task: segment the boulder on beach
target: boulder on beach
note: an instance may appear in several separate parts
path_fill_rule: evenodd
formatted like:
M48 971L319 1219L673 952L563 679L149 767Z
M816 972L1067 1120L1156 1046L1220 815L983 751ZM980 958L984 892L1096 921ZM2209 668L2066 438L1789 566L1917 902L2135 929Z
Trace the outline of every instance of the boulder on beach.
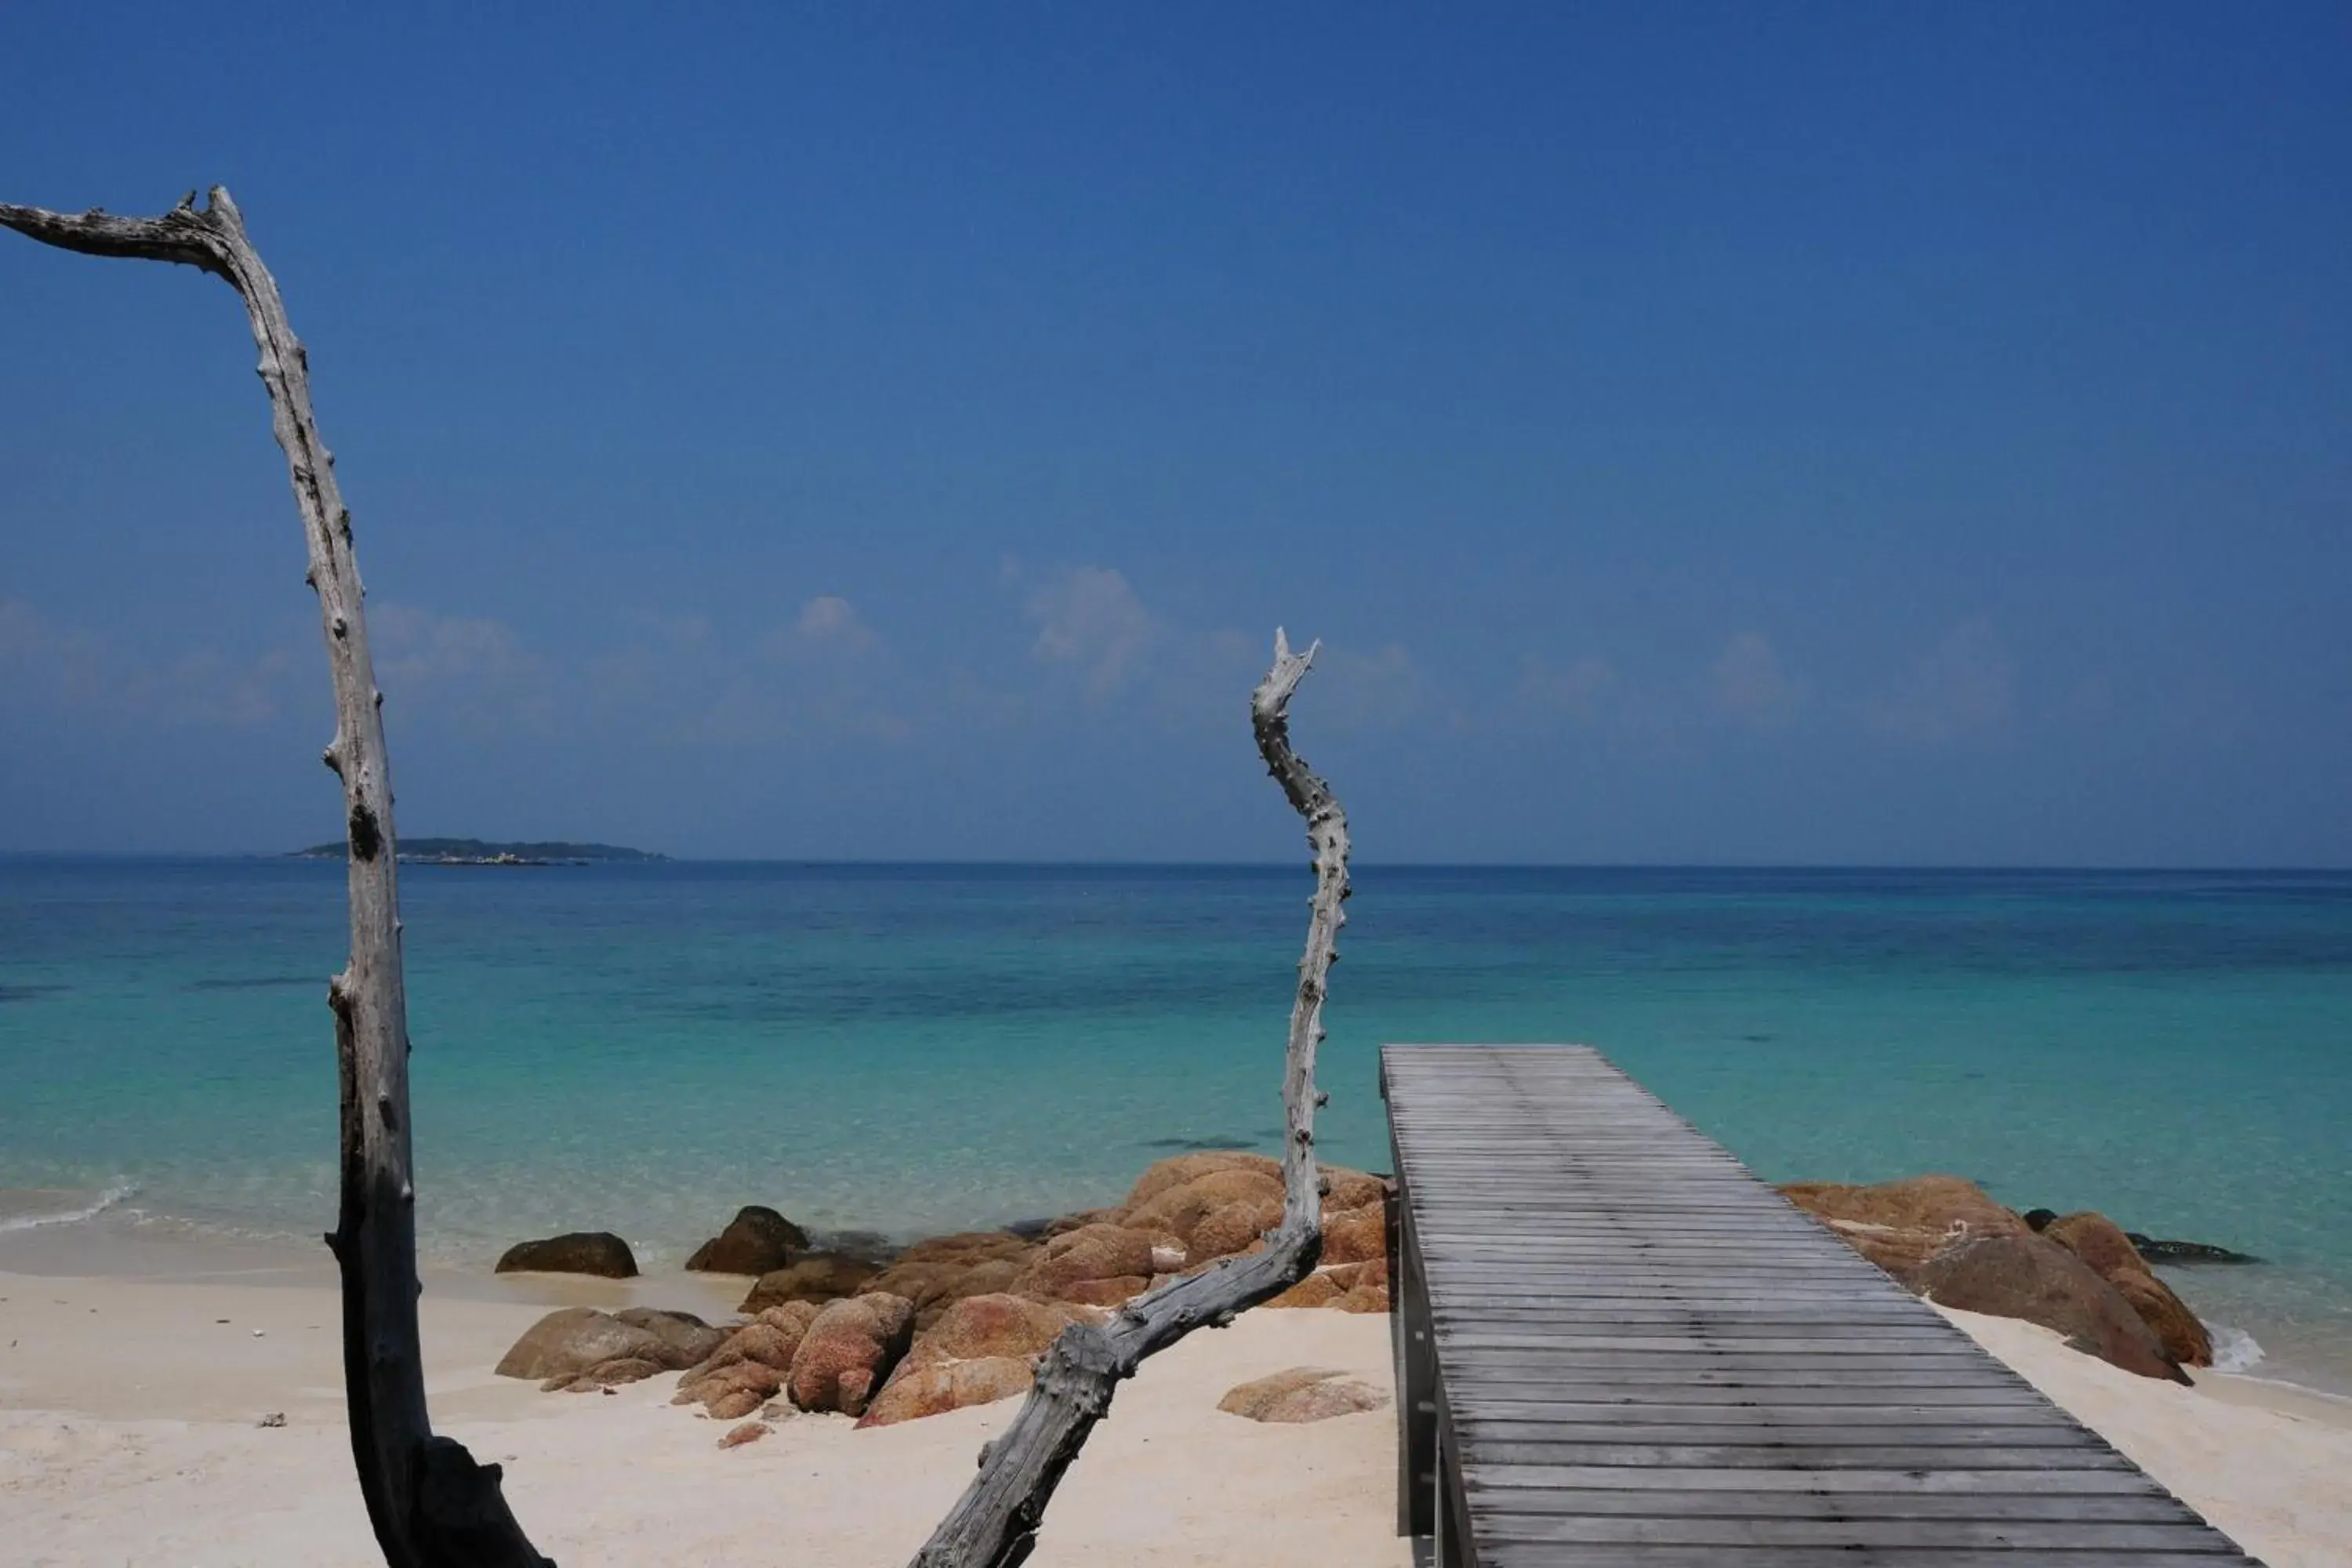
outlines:
M576 1375L601 1363L640 1358L660 1367L684 1367L693 1361L668 1339L646 1328L588 1307L560 1309L542 1317L520 1337L495 1368L497 1375L539 1381Z
M2209 1366L2212 1361L2212 1343L2205 1325L2154 1272L2125 1232L2101 1214L2087 1211L2054 1217L2041 1234L2070 1250L2118 1291L2154 1332L2170 1360L2183 1366Z
M666 1366L690 1365L710 1355L728 1337L729 1331L712 1326L694 1314L678 1310L635 1307L622 1310L613 1314L618 1321L651 1331L669 1345L674 1357L665 1362Z
M774 1209L759 1205L743 1206L722 1231L698 1247L684 1266L690 1271L753 1276L761 1276L787 1267L794 1256L807 1249L810 1242L805 1231Z
M1050 1237L1028 1261L1011 1287L1013 1292L1042 1300L1082 1301L1096 1305L1115 1305L1147 1288L1153 1274L1170 1271L1162 1263L1181 1267L1187 1253L1181 1242L1166 1232L1097 1223Z
M2140 1375L2189 1382L2131 1303L2073 1251L2046 1237L2027 1233L1970 1239L1947 1248L1916 1269L1916 1288L1927 1299L1943 1306L2039 1323L2063 1335L2071 1346Z
M796 1301L763 1310L754 1321L733 1331L705 1358L684 1372L672 1404L703 1403L713 1414L743 1414L742 1395L751 1394L763 1401L782 1390L803 1337L822 1310L814 1303Z
M1988 1196L1973 1183L1949 1175L1927 1175L1874 1184L1790 1183L1778 1188L1795 1206L1818 1219L1871 1261L1916 1289L1913 1278L1929 1259L1958 1242L1984 1237L2025 1237L2033 1234L2022 1217Z
M889 1377L859 1422L860 1427L892 1424L1025 1393L1031 1384L1034 1360L1071 1324L1099 1321L1100 1314L1072 1304L1039 1301L1007 1293L969 1297L950 1306L934 1327L920 1337Z
M1381 1408L1390 1403L1387 1393L1361 1381L1347 1378L1336 1370L1299 1366L1236 1385L1217 1403L1221 1411L1262 1423L1300 1424Z
M580 1232L519 1243L501 1255L494 1272L544 1272L578 1274L611 1278L634 1278L640 1272L626 1241L609 1232Z
M753 1315L768 1308L799 1300L824 1303L855 1296L866 1289L881 1271L879 1265L866 1259L829 1252L815 1252L803 1256L784 1268L761 1276L737 1310Z
M1155 1163L1145 1171L1129 1193L1124 1207L1128 1212L1139 1208L1165 1192L1213 1173L1231 1170L1241 1170L1273 1178L1278 1185L1281 1175L1281 1163L1265 1155L1241 1150L1212 1150L1182 1153Z
M912 1329L913 1307L903 1298L875 1291L830 1303L815 1318L797 1347L786 1385L795 1405L803 1409L859 1415L907 1350Z
M914 1305L918 1331L929 1329L955 1301L973 1296L1008 1290L1040 1248L1034 1242L1013 1232L1001 1230L954 1235L927 1239L908 1247L865 1288L904 1297Z
M1194 1263L1206 1257L1229 1255L1273 1224L1264 1216L1270 1211L1277 1221L1284 1192L1278 1168L1239 1163L1214 1168L1155 1190L1148 1200L1131 1205L1122 1225L1135 1228L1167 1232L1191 1247ZM1216 1226L1213 1244L1198 1244L1195 1234L1205 1222L1223 1213L1228 1216ZM1198 1153L1164 1164L1212 1158Z
M1377 1201L1359 1207L1334 1211L1327 1206L1322 1221L1323 1230L1322 1261L1328 1264L1358 1263L1386 1256L1387 1226L1385 1205Z

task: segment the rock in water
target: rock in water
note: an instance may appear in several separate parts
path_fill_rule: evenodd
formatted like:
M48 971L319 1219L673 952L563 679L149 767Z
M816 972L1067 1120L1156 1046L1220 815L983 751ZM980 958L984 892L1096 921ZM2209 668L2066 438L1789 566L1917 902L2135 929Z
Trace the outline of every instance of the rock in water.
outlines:
M795 1255L807 1249L810 1240L803 1230L775 1209L756 1205L744 1206L718 1236L705 1242L691 1256L684 1267L690 1271L760 1276L786 1268Z
M1263 1423L1299 1424L1381 1408L1390 1402L1388 1394L1359 1380L1346 1379L1335 1369L1295 1368L1234 1386L1219 1402L1219 1410Z
M2060 1332L2075 1348L2138 1374L2185 1383L2189 1381L2129 1301L2072 1251L2055 1242L2029 1233L1965 1241L1942 1252L1917 1269L1915 1287L1928 1300L1948 1307L2036 1322Z
M2032 1234L2022 1217L1991 1199L1972 1183L1948 1175L1929 1175L1864 1186L1827 1183L1788 1184L1778 1189L1798 1208L1814 1216L1880 1268L1916 1290L1914 1276L1931 1258L1956 1243L1990 1237L2021 1237Z
M535 1380L572 1377L601 1363L641 1359L664 1366L690 1365L668 1342L648 1330L589 1308L568 1308L547 1313L520 1338L495 1369L498 1375Z
M877 1292L832 1302L816 1317L796 1348L787 1385L795 1405L803 1409L860 1415L907 1348L912 1327L912 1306L903 1298Z
M568 1233L555 1237L522 1242L509 1248L497 1262L496 1273L524 1271L582 1274L611 1278L633 1278L638 1274L637 1265L625 1240L609 1232Z
M2170 1360L2183 1366L2210 1366L2213 1348L2206 1327L2167 1285L2155 1276L2125 1232L2101 1215L2086 1211L2053 1218L2042 1234L2073 1252L2119 1292L2153 1331Z
M755 1315L770 1308L798 1300L824 1303L852 1297L866 1289L881 1269L870 1261L835 1253L810 1253L782 1268L761 1275L737 1310Z
M2150 1237L2137 1233L2126 1232L2126 1236L2146 1261L2151 1264L2185 1265L2209 1264L2242 1265L2259 1263L2259 1258L2221 1247L2190 1241Z

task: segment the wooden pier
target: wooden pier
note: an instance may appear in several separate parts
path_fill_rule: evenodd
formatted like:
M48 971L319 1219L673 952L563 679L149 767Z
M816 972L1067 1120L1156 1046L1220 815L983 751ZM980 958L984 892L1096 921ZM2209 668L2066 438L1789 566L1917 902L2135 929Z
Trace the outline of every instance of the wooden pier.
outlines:
M1591 1049L1571 1047L1389 1046L1381 1062L1401 1195L1393 1275L1401 1433L1400 1532L1429 1538L1434 1562L1447 1568L2011 1568L2043 1562L2063 1568L2222 1568L2252 1561L2129 1461L1776 1193Z

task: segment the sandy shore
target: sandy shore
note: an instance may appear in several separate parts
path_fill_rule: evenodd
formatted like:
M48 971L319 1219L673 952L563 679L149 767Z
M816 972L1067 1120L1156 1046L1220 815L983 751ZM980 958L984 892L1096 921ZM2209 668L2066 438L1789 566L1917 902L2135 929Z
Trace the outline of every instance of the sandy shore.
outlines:
M324 1270L278 1268L199 1281L0 1275L0 1504L10 1564L369 1565L378 1563L352 1479L341 1421L335 1294ZM539 1544L568 1567L658 1563L903 1564L966 1480L980 1445L1010 1416L1011 1403L859 1433L844 1417L796 1415L758 1444L720 1452L718 1424L668 1405L669 1377L598 1395L544 1395L488 1370L548 1300L478 1280L426 1297L429 1382L437 1425L509 1468L509 1494ZM1076 1565L1226 1564L1262 1561L1405 1565L1411 1555L1391 1533L1394 1415L1387 1409L1307 1426L1264 1426L1216 1412L1215 1400L1234 1384L1300 1363L1333 1367L1387 1386L1387 1321L1330 1312L1257 1312L1155 1359L1127 1389L1055 1500L1035 1563ZM2274 1568L2321 1568L2352 1560L2352 1404L2251 1379L2208 1373L2194 1390L2140 1379L2074 1352L2032 1325L1953 1312L1953 1320ZM566 1294L608 1305L632 1300L723 1310L699 1282L677 1277L625 1287L585 1283Z
M380 1565L352 1479L341 1412L336 1303L329 1279L190 1283L0 1275L0 1509L7 1563L263 1568ZM794 1415L761 1442L720 1452L720 1424L667 1404L676 1379L664 1376L604 1395L542 1394L488 1369L545 1304L427 1296L424 1312L436 1426L508 1468L508 1492L536 1542L566 1568L658 1563L903 1565L968 1480L980 1447L1018 1407L1010 1402L859 1433L840 1416ZM1278 1560L1403 1568L1411 1555L1393 1531L1393 1411L1380 1410L1304 1426L1260 1426L1213 1408L1232 1384L1301 1363L1335 1368L1388 1385L1387 1320L1327 1311L1260 1311L1223 1331L1198 1333L1153 1362L1127 1387L1055 1498L1034 1564L1221 1565ZM686 1305L698 1286L682 1279L629 1290L587 1286L590 1294Z

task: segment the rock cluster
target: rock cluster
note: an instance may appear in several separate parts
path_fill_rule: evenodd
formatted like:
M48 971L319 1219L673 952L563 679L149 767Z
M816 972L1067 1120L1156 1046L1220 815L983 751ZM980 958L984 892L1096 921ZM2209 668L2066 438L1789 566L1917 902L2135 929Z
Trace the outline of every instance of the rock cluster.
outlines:
M860 1416L860 1426L886 1425L1026 1393L1039 1356L1072 1324L1104 1321L1110 1310L1154 1285L1259 1249L1282 1215L1284 1188L1278 1162L1242 1151L1204 1151L1165 1159L1146 1171L1121 1204L1013 1230L966 1233L922 1240L884 1260L843 1250L808 1251L808 1237L776 1210L748 1206L688 1260L690 1269L757 1276L739 1310L748 1321L715 1329L687 1314L568 1309L541 1319L499 1364L500 1374L540 1379L546 1389L605 1389L669 1370L682 1373L673 1401L729 1422L796 1408ZM1386 1246L1392 1189L1387 1179L1339 1167L1328 1171L1321 1268L1267 1305L1384 1313L1390 1308ZM1301 1393L1295 1405L1336 1414L1352 1384L1338 1393ZM1277 1415L1255 1419L1302 1420L1319 1415Z
M2042 1323L2065 1335L2074 1347L2144 1375L2187 1381L2183 1367L2210 1365L2213 1349L2206 1328L2153 1271L2125 1232L2097 1213L2020 1215L1958 1177L1934 1175L1872 1185L1806 1183L1783 1185L1782 1194L1916 1293L1946 1306Z

